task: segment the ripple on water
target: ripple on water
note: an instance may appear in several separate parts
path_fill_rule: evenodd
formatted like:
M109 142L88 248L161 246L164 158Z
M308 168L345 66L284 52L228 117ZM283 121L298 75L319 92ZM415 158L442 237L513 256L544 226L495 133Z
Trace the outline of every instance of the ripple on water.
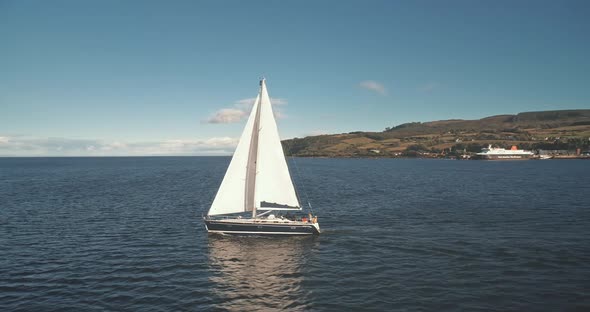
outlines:
M302 175L294 175L297 185L306 185L304 197L309 198L320 217L323 233L320 237L271 238L205 235L200 215L209 206L230 158L219 157L108 158L0 159L0 301L0 311L48 311L169 311L173 310L254 311L355 311L364 310L387 311L523 311L590 310L590 297L587 291L590 278L590 251L587 239L590 235L590 214L584 194L590 193L590 168L584 161L503 163L416 160L318 159L297 159Z

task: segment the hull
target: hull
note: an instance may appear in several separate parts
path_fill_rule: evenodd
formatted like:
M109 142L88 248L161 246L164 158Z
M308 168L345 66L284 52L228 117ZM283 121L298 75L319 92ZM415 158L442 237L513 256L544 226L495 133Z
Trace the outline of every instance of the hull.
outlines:
M478 155L477 159L486 160L526 160L531 159L531 155Z
M211 220L205 219L205 224L206 228L209 233L235 234L248 235L316 235L320 233L319 226L309 223L298 222L290 223L277 223L254 221L247 221Z

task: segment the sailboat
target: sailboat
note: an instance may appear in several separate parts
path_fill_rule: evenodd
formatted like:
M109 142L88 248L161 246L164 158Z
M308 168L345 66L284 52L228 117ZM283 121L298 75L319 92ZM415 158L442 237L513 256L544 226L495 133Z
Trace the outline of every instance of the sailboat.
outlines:
M302 209L294 187L284 154L266 85L266 81L263 77L260 82L260 88L254 104L233 156L212 204L204 218L206 230L211 233L236 234L306 235L320 234L320 228L316 217L310 213L306 216L294 217L290 213L301 213ZM287 212L286 216L278 215Z

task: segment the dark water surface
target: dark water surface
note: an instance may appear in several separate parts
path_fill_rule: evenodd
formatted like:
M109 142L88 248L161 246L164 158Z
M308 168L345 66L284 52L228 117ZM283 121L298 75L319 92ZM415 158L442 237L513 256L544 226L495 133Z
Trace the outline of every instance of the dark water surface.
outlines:
M280 309L295 311L590 311L590 161L538 161L506 162L370 159L296 159L300 172L292 170L301 195L307 194L319 216L323 234L315 238L226 237L206 234L200 215L211 203L230 158L224 157L140 157L136 158L0 158L0 311L270 311Z

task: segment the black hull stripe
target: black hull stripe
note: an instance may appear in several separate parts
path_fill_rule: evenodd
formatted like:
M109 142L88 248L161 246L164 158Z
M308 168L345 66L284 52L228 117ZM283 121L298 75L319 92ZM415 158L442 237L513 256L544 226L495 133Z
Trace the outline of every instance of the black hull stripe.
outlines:
M300 225L278 224L259 224L229 223L223 222L225 223L210 221L205 221L208 232L230 233L239 234L239 233L250 234L280 234L284 235L293 234L297 235L306 234L320 234L315 227L311 225Z
M314 233L310 233L284 232L257 232L237 231L222 231L208 230L209 233L233 234L244 234L265 235L314 235Z

